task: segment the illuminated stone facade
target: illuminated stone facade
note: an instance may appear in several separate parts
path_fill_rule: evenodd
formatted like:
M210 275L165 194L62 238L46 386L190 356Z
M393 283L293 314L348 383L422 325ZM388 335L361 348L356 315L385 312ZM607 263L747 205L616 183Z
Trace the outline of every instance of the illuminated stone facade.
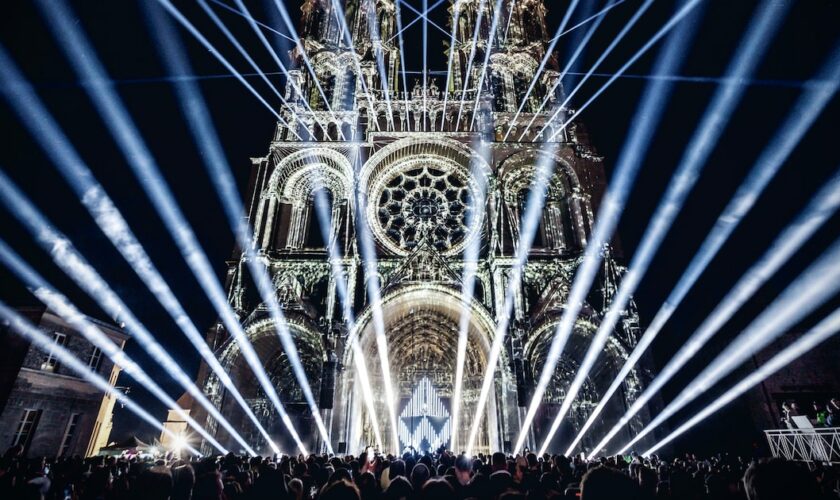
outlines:
M396 10L393 0L350 0L343 6L353 45L350 49L332 0L305 0L300 33L316 79L298 50L291 51L294 84L286 85L287 108L265 156L253 159L246 201L255 244L272 275L281 304L337 452L357 453L374 439L347 339L357 337L370 377L385 446L392 450L407 443L392 444L374 328L380 311L387 339L391 373L400 415L421 381L428 380L447 407L452 397L459 329L462 320L469 334L460 425L451 431L465 444L493 339L504 310L505 290L522 241L521 226L531 184L545 190L545 201L521 284L515 291L513 314L496 372L494 391L487 404L476 451L509 448L519 433L519 421L539 374L594 221L606 181L602 160L592 148L582 125L573 124L558 134L557 142L543 142L558 129L559 121L539 133L559 104L562 91L553 59L539 78L510 135L504 138L546 49L545 9L541 0L506 2L486 67L483 63L493 13L483 13L478 46L472 44L478 6L495 2L461 1L449 88L441 81L416 82L406 93L403 89ZM229 263L227 282L228 296L305 441L315 450L321 445L314 423L278 340L268 309L251 283L243 255L237 251ZM622 270L607 247L603 271L584 306L535 423L530 446L545 433L611 298ZM635 344L639 322L632 302L558 434L558 442L581 425ZM207 337L237 384L285 451L294 448L230 336L218 325ZM200 379L212 399L258 444L261 437L225 394L217 379L204 367ZM645 374L633 371L603 417L615 419L643 385ZM335 279L347 280L354 324L345 316ZM476 280L471 300L462 302L465 269L472 269ZM535 179L538 161L547 156L554 169L550 178ZM377 260L362 258L365 235L372 237ZM327 231L317 212L318 200L325 200L330 222ZM380 288L382 300L371 304L368 286ZM475 261L465 261L470 247L479 249ZM331 265L329 247L340 257ZM544 112L535 113L545 97Z
M108 445L116 399L79 377L50 353L39 350L4 326L0 324L0 339L4 348L0 358L0 442L6 448L19 444L27 457L52 457L91 456L97 454L100 448ZM32 322L57 344L62 346L115 387L121 369L70 325L52 311L41 308L23 308L18 311ZM115 325L86 317L121 349L129 336Z

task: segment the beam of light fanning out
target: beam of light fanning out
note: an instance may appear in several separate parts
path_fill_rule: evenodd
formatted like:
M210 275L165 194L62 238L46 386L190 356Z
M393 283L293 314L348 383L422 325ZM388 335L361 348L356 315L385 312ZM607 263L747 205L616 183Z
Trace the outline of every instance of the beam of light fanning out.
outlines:
M693 138L660 206L667 206L670 210L663 215L659 212L654 216L645 237L636 252L617 292L598 330L570 389L571 398L566 398L549 431L546 446L550 443L573 399L609 337L614 326L648 267L662 239L666 233L693 184L686 183L686 179L696 179L746 88L734 82L739 78L750 76L773 37L784 16L784 11L780 12L775 2L765 2L759 16L755 17L730 64L727 73L733 77L733 84L718 89ZM677 71L660 65L656 74L667 74ZM656 102L657 98L654 94L648 96ZM620 157L620 162L625 158L626 150ZM647 88L660 88L655 85ZM665 86L672 88L673 84ZM571 448L577 443L573 442Z
M840 44L838 44L816 77L833 81L830 85L809 87L803 92L782 124L768 143L768 147L762 152L746 178L733 197L668 297L654 317L648 330L660 331L702 273L755 202L763 190L793 151L796 146L836 92L840 81ZM602 443L609 442L626 422L642 408L650 399L695 353L694 346L704 344L706 336L710 336L715 332L703 329L696 331L688 342L659 373L651 384L604 439ZM602 444L595 451L602 449Z
M619 450L620 455L689 403L704 393L723 378L749 359L753 355L768 345L818 308L840 290L840 268L837 264L840 260L840 240L837 240L807 269L792 283L696 377L643 429L628 443Z
M136 238L119 211L112 204L108 196L96 196L98 191L89 189L88 194L83 201L98 225L144 283L152 294L170 315L211 369L216 373L220 380L273 449L279 451L270 436L261 424L239 391L175 296L171 289L155 267L145 250ZM56 245L69 244L69 238L50 227L49 222L0 169L0 190L2 201L10 212L20 218L21 222L32 232L48 252Z
M645 159L650 145L673 90L673 84L659 82L646 86L633 120L634 125L620 153L616 173L634 178ZM654 71L660 73L679 71L684 56L693 42L700 16L696 16L685 22L670 35L657 58ZM560 422L569 409L612 331L612 326L608 322L603 320L568 390L554 422ZM608 189L608 196L616 209L603 214L609 219L598 218L592 240L588 244L597 249L608 243L617 224L633 183L632 180L619 188L627 191L613 197ZM538 385L523 421L514 449L515 454L524 446L530 427L547 385ZM590 273L600 265L600 253L597 253L591 268L585 262L578 273L581 280L589 280ZM577 276L572 288L574 294L578 289L585 295L592 283L583 282L578 286ZM541 374L540 383L551 378L553 370ZM557 335L568 336L567 331L557 331ZM599 227L603 224L607 226L602 232ZM549 439L555 432L550 430ZM553 423L550 429L557 429ZM615 313L620 314L622 308Z
M840 309L838 309L765 363L760 367L735 385L663 439L644 452L643 456L649 456L722 408L781 369L835 335L840 331Z
M221 200L225 214L237 240L238 246L246 255L246 263L263 300L268 306L282 346L328 452L332 453L331 439L321 416L292 336L288 329L286 320L278 304L270 276L262 260L256 253L254 243L251 238L252 230L247 220L237 186L205 102L197 85L192 82L176 82L175 87L183 113L196 143L204 153L203 158L209 177ZM190 72L190 66L182 45L168 21L150 4L146 12L153 25L153 36L157 38L159 50L169 71L175 74Z
M710 332L696 338L706 338L722 327L761 286L796 253L801 246L840 208L840 170L832 179L827 183L793 222L778 236L759 260L753 264L697 330ZM620 387L629 373L653 341L659 331L648 329L642 337L633 351L569 447L572 452L606 406L610 398Z
M79 27L72 22L73 17L61 2L51 2L47 5L42 1L42 12L49 21L57 38L62 41L61 45L80 78L87 81L87 92L115 139L136 177L157 211L191 269L221 316L226 327L236 339L247 358L250 344L227 301L226 295L191 227L178 206L174 196L163 178L157 165L130 116L112 86L108 84L108 77ZM264 370L248 361L281 417L299 448L305 448L267 376L263 379Z

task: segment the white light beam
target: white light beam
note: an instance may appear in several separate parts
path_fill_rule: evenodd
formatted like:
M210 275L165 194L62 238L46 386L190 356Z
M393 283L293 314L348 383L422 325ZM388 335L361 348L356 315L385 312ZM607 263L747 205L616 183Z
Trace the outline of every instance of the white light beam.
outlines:
M616 195L612 201L618 209L601 214L611 218L606 220L601 218L596 219L596 226L607 225L603 233L596 227L595 235L589 245L596 245L596 249L608 243L622 212L637 172L642 165L673 90L673 83L657 82L646 87L632 121L634 125L618 157L618 164L615 170L620 176L627 175L633 179L619 188L628 191ZM613 329L615 319L608 315L601 323L568 390L555 420L558 424L568 411ZM678 71L682 64L684 55L692 44L699 20L698 16L687 21L670 35L657 58L654 69L657 74ZM520 432L514 448L515 453L521 449L528 435L528 431L541 401L546 387L538 384L520 428ZM550 380L554 370L542 373L540 381ZM611 306L611 311L617 315L624 311L622 307ZM588 277L588 266L584 264L579 276ZM585 294L592 283L582 283L581 288ZM598 257L592 268L601 263ZM558 335L566 335L566 331L557 331ZM579 279L575 279L572 289L577 285ZM550 431L548 436L552 437L554 432ZM608 197L613 198L608 189Z
M262 258L257 254L251 237L252 229L248 221L231 168L221 147L221 143L199 88L192 82L180 81L175 84L181 107L195 141L204 154L203 159L211 181L221 200L223 208L241 250L246 256L245 260L264 303L268 305L281 344L294 373L327 450L332 453L330 436L321 416L299 355L285 318L278 304L270 276ZM152 7L147 11L155 26L154 34L158 39L159 50L169 71L174 74L189 73L191 69L185 52L174 30Z
M185 259L222 318L225 325L238 341L245 357L250 345L240 325L227 302L227 298L207 258L189 224L177 204L174 196L162 176L155 161L109 80L105 72L78 26L72 23L70 13L62 3L39 0L44 14L49 21L56 37L60 39L72 66L82 79L88 81L87 92L112 134L143 189L152 202ZM273 402L289 432L301 449L305 449L267 376L262 381L268 397ZM264 370L249 362L258 379L262 378Z
M696 377L641 431L617 453L622 454L631 446L643 438L671 416L709 389L756 353L771 343L837 293L840 289L840 268L837 264L840 260L840 240L836 240L827 251L780 294L774 302L768 307Z
M840 79L840 45L838 45L821 70L818 78L832 78L834 84L810 88L802 94L783 123L772 138L731 200L663 305L654 317L649 329L660 330L671 316L696 281L758 198L761 192L772 179L837 90ZM621 421L629 420L694 354L693 347L697 341L702 346L704 336L711 336L714 332L698 330L687 343L660 372L648 388L630 408ZM623 423L613 428L598 448L602 448L620 429Z
M759 368L724 393L713 402L646 451L642 456L649 456L722 408L781 369L835 335L840 331L840 308L831 314L790 345L774 356Z
M745 90L744 86L734 83L728 86L719 87L700 123L670 186L676 186L667 191L660 206L667 206L673 211L664 213L658 212L654 216L647 232L634 257L587 353L584 363L591 367L606 341L625 306L650 263L658 247L688 194L691 186L683 181L688 178L696 179ZM764 3L758 15L754 17L726 72L735 80L750 76L766 51L784 17L786 6L770 1ZM547 437L553 437L571 403L564 401L563 407L551 427ZM578 375L571 387L576 391L584 379ZM679 205L672 204L675 189L680 199ZM667 74L673 71L661 67L657 74ZM588 374L589 368L578 373ZM671 220L665 219L670 214Z

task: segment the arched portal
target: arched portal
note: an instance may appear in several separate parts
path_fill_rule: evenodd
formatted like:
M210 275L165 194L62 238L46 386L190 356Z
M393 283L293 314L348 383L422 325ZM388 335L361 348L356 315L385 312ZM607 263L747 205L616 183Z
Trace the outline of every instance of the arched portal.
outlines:
M268 378L302 440L311 449L320 441L314 420L292 367L279 339L276 325L270 317L253 317L244 323L244 331ZM248 362L239 343L231 337L221 346L219 358L220 362L259 421L282 451L295 453L296 445L277 411ZM322 368L326 355L320 336L307 319L296 313L286 315L286 326L293 337L298 357L317 402L322 372ZM224 391L216 374L211 372L205 390L212 396L216 393L215 402L227 419L245 431L242 435L260 452L271 452L265 440L228 392Z
M476 302L464 306L459 290L447 286L427 284L413 284L399 287L386 293L380 304L373 305L381 308L382 325L387 339L391 378L397 402L398 426L405 425L408 432L416 433L422 416L404 412L428 380L445 409L435 416L434 431L439 434L446 423L441 415L448 414L454 389L459 325L464 317L468 338L460 413L458 429L450 429L455 434L459 449L465 445L474 415L492 339L493 322L486 310ZM375 397L376 414L385 448L392 450L399 448L393 442L376 339L377 327L372 308L368 307L359 318L352 335L358 339ZM350 446L348 452L374 442L371 424L353 366L352 349L347 349L344 359L345 372L336 396L346 401L343 428L337 430ZM505 405L508 391L496 391L486 406L475 451L497 449L500 443L498 411ZM497 386L512 389L506 361L500 358L497 373ZM400 442L400 451L408 443ZM451 440L440 444L451 445Z

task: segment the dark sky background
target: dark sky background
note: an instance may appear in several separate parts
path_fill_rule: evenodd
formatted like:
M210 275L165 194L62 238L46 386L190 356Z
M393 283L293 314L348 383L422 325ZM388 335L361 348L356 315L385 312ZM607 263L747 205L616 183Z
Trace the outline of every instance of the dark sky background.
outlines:
M684 208L635 296L646 327L722 210L803 89L801 83L815 74L840 36L840 1L810 0L794 3ZM187 127L137 0L69 2L112 78L221 279L234 241ZM199 329L204 331L215 321L215 314L75 76L33 2L29 0L9 0L0 19L0 39L117 205ZM662 365L840 164L838 98L829 105L662 332L653 349L655 362ZM188 373L196 373L199 358L183 335L104 236L4 101L0 106L0 164L60 230L66 233ZM678 82L643 165L618 230L627 261L632 254L716 86L713 82ZM185 31L179 29L204 93L224 148L243 190L247 181L251 157L265 155L274 127L274 117ZM758 2L749 1L707 0L698 34L685 59L681 76L721 77ZM836 215L740 312L664 392L666 402L830 243L840 236ZM610 173L633 121L635 107L648 80L630 77L620 79L581 115ZM0 213L0 235L90 316L107 318L50 260L8 213ZM736 406L717 415L677 442L677 448L713 451L726 445L745 446L754 438L746 409ZM673 1L657 1L598 71L609 73L617 69L673 14ZM582 57L576 71L586 72L642 2L627 0L609 13ZM243 19L214 4L216 11L267 73L278 69ZM242 72L251 71L193 1L175 3ZM158 434L124 410L116 410L113 439L133 433L148 439ZM405 32L405 57L409 72L422 69L421 22ZM5 269L0 269L0 298L14 304L30 304L34 300ZM271 0L245 2L258 20L285 32ZM429 68L444 71L443 34L429 26ZM165 408L125 375L118 381L157 416L165 417ZM583 0L569 26L602 9L607 2ZM568 1L548 0L550 33L556 30ZM559 59L565 63L584 27L564 37L558 47ZM649 75L658 46L629 69L630 75ZM580 90L574 103L582 104L606 79L595 76ZM161 373L136 344L130 343L126 350L153 373ZM716 388L670 422L679 423L719 392ZM807 328L839 303L835 300L796 328ZM176 399L182 392L177 384L161 374L159 381ZM447 28L446 2L430 15L435 22ZM292 16L299 16L299 0L284 0ZM272 96L257 78L250 78L267 99ZM278 50L284 48L281 37L266 33ZM404 24L417 16L404 8ZM419 9L421 0L406 0Z

